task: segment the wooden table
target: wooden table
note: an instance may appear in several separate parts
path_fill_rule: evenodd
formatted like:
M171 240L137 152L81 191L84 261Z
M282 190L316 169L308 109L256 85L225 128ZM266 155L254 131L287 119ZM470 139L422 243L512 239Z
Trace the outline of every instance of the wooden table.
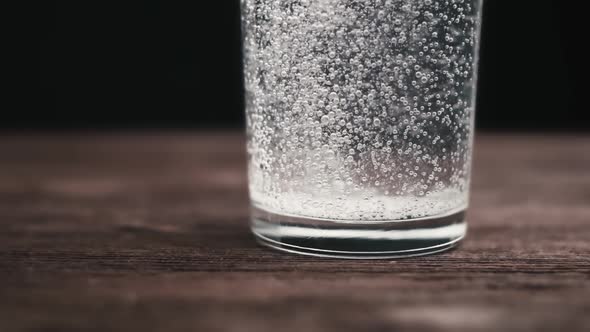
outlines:
M399 260L353 261L305 257L276 252L257 245L248 230L248 208L243 137L236 133L2 135L0 140L0 331L298 331L502 331L513 330L580 331L590 328L590 136L556 136L480 135L477 139L468 238L459 249L444 254Z

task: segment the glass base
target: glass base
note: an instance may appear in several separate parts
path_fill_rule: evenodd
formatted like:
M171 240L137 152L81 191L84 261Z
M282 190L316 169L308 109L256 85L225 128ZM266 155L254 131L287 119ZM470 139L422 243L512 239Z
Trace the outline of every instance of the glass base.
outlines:
M384 221L346 221L314 218L290 215L279 214L256 207L252 207L252 221L251 228L260 243L266 246L283 251L306 255L326 257L356 259L370 259L410 257L438 253L452 248L458 245L465 235L467 228L464 209L455 211L442 215L411 219Z

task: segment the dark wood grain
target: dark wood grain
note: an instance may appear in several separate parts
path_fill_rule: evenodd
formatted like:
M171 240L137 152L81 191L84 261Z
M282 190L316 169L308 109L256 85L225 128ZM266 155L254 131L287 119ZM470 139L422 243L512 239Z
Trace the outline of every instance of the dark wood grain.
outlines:
M207 134L75 135L3 135L0 143L0 331L326 331L499 331L514 330L547 331L583 331L590 327L590 136L481 136L477 138L468 237L459 249L439 255L398 260L352 261L295 256L258 247L249 232L244 139L236 133L211 133Z

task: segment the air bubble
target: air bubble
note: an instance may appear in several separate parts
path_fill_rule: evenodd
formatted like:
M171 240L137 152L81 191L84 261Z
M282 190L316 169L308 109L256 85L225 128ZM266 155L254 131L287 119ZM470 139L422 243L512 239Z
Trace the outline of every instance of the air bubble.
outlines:
M469 171L468 164L472 131L471 124L475 42L478 0L381 0L348 5L341 1L302 1L279 4L274 0L244 1L245 88L247 97L248 149L250 156L250 188L252 196L262 207L295 215L354 220L381 218L395 220L407 215L436 214L464 205Z

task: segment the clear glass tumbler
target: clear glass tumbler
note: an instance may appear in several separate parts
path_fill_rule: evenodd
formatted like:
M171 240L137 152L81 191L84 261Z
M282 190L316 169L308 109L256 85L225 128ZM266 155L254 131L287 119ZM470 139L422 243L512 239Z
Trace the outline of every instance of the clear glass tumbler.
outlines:
M352 258L378 258L421 255L441 251L455 246L465 235L472 148L478 44L482 2L478 0L242 0L242 17L249 166L249 186L252 208L252 230L261 243L281 250L311 255Z

